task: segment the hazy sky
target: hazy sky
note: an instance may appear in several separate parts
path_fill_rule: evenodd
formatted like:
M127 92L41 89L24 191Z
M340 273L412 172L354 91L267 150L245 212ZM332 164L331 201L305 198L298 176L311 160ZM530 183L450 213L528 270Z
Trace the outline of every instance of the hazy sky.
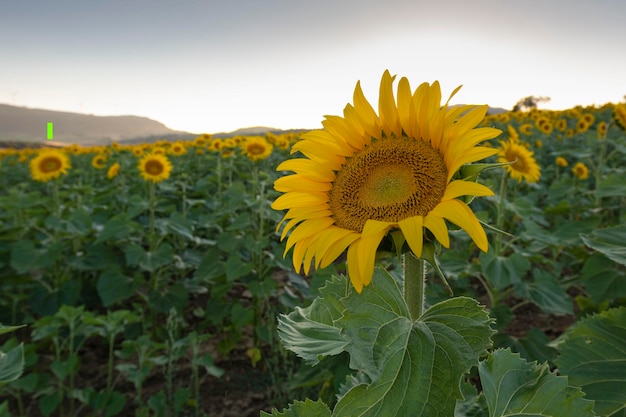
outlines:
M351 98L357 80L361 80L365 94L376 107L379 80L384 70L408 78L413 88L425 81L439 80L445 97L458 85L464 84L452 103L486 104L509 109L523 96L531 95L552 97L543 107L555 109L622 101L626 91L626 0L431 0L195 0L1 0L0 5L0 103L39 108L103 115L131 114L153 118L174 129L200 133L212 133L259 125L281 128L318 128L325 114L340 114Z

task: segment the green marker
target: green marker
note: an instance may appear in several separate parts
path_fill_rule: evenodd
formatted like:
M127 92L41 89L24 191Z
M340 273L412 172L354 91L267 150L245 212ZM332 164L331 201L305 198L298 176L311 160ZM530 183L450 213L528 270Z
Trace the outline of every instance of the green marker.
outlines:
M54 132L53 133L54 127L53 129L53 124L52 122L48 122L47 125L47 139L52 141Z

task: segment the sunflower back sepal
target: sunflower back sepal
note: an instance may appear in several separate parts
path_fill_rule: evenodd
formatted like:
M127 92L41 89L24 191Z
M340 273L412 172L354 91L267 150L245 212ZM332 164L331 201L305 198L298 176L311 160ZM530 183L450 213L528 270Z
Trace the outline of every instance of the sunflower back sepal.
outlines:
M514 163L514 162L482 163L467 164L461 167L459 171L459 177L466 181L470 181L477 182L479 175L484 171L496 168L501 168L510 165Z

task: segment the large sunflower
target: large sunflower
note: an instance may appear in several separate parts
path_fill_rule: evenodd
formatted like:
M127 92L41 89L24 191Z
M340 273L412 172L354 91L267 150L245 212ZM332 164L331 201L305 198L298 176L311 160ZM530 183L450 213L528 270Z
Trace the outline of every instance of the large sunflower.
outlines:
M34 158L30 162L31 175L34 180L44 182L54 179L66 174L68 169L71 167L69 156L63 151L52 149L47 149L42 151Z
M155 183L168 179L172 169L172 165L165 155L155 154L152 153L145 156L139 161L138 168L143 179L147 181L151 181Z
M538 182L541 175L541 170L534 157L534 153L521 144L514 141L500 141L501 146L498 152L498 162L505 163L513 163L506 167L508 173L510 177L520 182L524 180L530 183Z
M486 114L487 106L462 106L450 108L447 103L442 107L439 82L423 83L413 93L406 78L399 80L396 103L392 86L394 78L386 70L381 80L378 116L366 99L358 82L354 94L354 103L345 107L343 116L326 116L322 123L324 128L306 133L292 148L292 153L300 151L305 157L287 160L278 166L278 170L290 170L296 173L275 180L275 189L282 193L271 206L277 210L288 210L279 226L287 220L282 232L282 239L291 231L286 246L285 254L293 247L293 263L298 272L303 264L307 274L314 258L316 267L326 267L347 249L348 274L357 292L371 282L376 252L383 237L391 230L399 229L414 254L421 258L425 228L446 248L450 244L446 220L464 229L482 251L489 247L486 234L473 212L459 197L493 195L492 191L483 185L457 178L457 172L463 165L483 159L496 153L497 149L475 146L484 140L496 137L501 131L490 127L476 128Z

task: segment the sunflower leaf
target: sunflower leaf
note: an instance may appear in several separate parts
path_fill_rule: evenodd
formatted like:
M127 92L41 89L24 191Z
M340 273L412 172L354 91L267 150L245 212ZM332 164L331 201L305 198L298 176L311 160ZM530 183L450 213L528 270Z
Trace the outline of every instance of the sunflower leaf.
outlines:
M483 391L488 405L490 417L517 416L560 417L591 417L596 415L592 412L593 402L583 398L584 394L580 389L569 386L567 377L559 376L551 372L547 364L539 365L535 362L529 363L522 359L519 354L513 353L508 349L499 349L490 354L488 358L481 362L478 368Z
M587 246L601 253L610 259L622 265L626 265L626 246L624 243L626 240L626 226L623 225L610 228L595 230L589 234L580 234L580 237Z
M263 417L330 417L331 415L328 406L320 400L314 401L307 399L304 402L300 401L296 401L287 408L280 412L276 409L273 409L271 414L261 411L260 416Z
M325 356L331 356L343 352L348 343L341 333L341 329L333 324L340 317L345 309L340 300L345 294L347 283L347 278L333 276L332 281L328 282L326 286L320 289L320 293L324 296L315 299L312 304L305 308L296 307L294 311L286 315L280 315L278 319L278 329L279 335L285 348L292 351L305 360L308 364L315 365Z
M567 375L572 384L582 387L589 399L595 400L594 410L597 414L605 416L616 416L626 414L626 307L621 307L608 310L581 320L565 332L563 336L553 344L561 354L555 361L561 373Z
M412 321L399 289L391 276L383 271L377 270L371 286L365 288L360 296L349 296L345 301L347 308L345 315L337 324L342 326L350 342L346 348L351 356L351 367L355 367L368 375L371 382L356 383L340 398L332 415L337 417L358 415L363 416L453 415L457 399L463 398L459 386L462 377L471 367L478 364L479 358L491 344L490 337L493 333L489 316L475 300L464 297L453 298L432 306L416 321Z

